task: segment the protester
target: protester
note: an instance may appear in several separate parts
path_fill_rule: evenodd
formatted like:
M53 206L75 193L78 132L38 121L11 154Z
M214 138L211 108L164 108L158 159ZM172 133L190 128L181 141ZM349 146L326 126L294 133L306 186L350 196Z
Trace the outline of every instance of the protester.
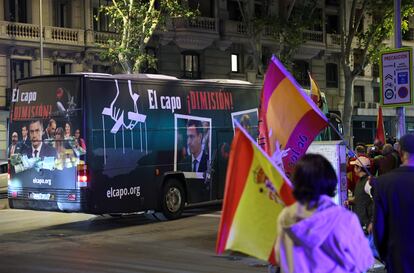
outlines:
M322 155L308 154L298 161L292 175L292 180L294 187L293 193L297 202L290 206L283 209L279 216L277 225L278 233L275 250L282 272L299 273L316 272L320 273L331 272L362 272L368 269L374 262L368 242L363 233L357 217L353 213L342 207L335 204L331 199L335 194L337 179L334 169Z
M414 272L414 253L413 249L414 241L414 234L413 230L414 222L413 214L414 200L414 134L406 134L400 140L400 154L402 162L401 166L385 174L380 176L374 184L374 235L375 243L381 258L385 262L386 268L388 273L405 273Z
M353 210L357 215L361 225L367 234L372 232L373 205L373 202L369 192L366 191L369 176L366 170L370 168L370 160L365 157L358 157L358 159L350 163L354 166L356 175L360 178L355 187L354 197L347 201L353 205Z
M379 175L385 174L393 169L397 168L401 164L400 159L398 152L396 152L391 144L388 143L383 146L382 155L375 158L374 159L375 170L374 174Z
M347 188L351 193L351 195L353 195L356 184L359 180L360 179L355 172L354 164L352 166L351 162L355 161L357 158L362 156L367 157L365 145L361 144L358 144L355 148L356 156L352 155L354 156L349 157L348 161L347 162Z

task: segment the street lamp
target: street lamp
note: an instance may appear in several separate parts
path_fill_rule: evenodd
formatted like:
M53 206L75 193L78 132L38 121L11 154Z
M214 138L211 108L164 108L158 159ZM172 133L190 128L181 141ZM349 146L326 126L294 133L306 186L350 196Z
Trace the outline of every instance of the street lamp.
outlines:
M394 36L395 48L400 48L402 47L401 26L401 0L394 0ZM405 109L402 105L401 107L397 107L396 112L397 110L397 121L398 119L397 126L397 137L398 139L404 135L405 135Z
M42 0L39 0L39 9L40 31L40 75L43 75L43 32L42 15Z

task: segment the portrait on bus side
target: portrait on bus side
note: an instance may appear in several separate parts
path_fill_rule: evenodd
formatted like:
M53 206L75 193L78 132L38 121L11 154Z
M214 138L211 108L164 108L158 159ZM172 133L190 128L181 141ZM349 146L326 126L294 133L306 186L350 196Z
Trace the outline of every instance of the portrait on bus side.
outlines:
M211 159L211 119L200 117L175 114L175 150L174 169L178 171L202 173L206 172L210 163Z
M258 110L259 109L255 108L254 109L250 109L231 113L231 117L233 121L233 128L233 129L235 133L236 124L234 121L237 121L249 134L253 139L257 139L258 123Z

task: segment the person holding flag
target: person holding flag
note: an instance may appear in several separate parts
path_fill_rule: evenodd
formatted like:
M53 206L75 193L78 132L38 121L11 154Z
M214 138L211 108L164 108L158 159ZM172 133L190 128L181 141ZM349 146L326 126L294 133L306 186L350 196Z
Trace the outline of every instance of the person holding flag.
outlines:
M364 235L358 219L355 214L342 207L335 204L331 199L335 194L337 179L334 169L325 157L315 154L305 154L297 163L291 176L294 188L293 194L297 202L290 206L283 209L278 218L277 225L277 239L275 248L276 258L281 268L281 272L297 273L326 272L346 273L353 272L363 272L368 269L375 263L367 240Z
M283 207L295 203L289 179L289 175L297 161L304 154L316 135L329 124L326 117L299 85L278 59L273 55L267 70L261 94L259 118L259 131L258 144L239 124L232 143L226 178L223 208L216 246L216 252L220 254L227 250L237 251L267 261L271 264L276 264L274 249L277 235L276 230L276 220Z

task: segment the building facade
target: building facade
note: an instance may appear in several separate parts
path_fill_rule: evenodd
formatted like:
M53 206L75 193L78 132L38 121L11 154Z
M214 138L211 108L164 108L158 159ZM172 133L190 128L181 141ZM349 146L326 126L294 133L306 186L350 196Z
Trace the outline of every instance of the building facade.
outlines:
M110 29L106 15L99 12L99 6L111 4L109 0L0 0L0 158L7 159L7 129L10 97L18 79L44 74L62 74L76 72L90 72L119 73L101 54L107 44L108 38L117 36ZM199 7L200 17L193 21L183 20L174 20L165 32L156 32L147 49L158 59L156 70L151 68L148 72L171 75L181 78L223 78L245 80L261 84L264 75L259 75L252 64L253 53L248 32L242 21L238 0L190 0L190 5ZM306 41L294 57L297 81L305 87L309 89L308 71L310 71L319 85L326 92L330 110L340 112L343 104L344 83L339 61L340 45L339 29L340 25L339 0L320 0L318 11L321 21L317 27L304 33ZM375 124L379 99L379 69L375 66L368 66L355 82L355 104L353 126L355 141L372 143L375 132ZM273 53L277 53L280 49L279 43L265 31L261 36L261 51L264 64ZM395 109L384 109L385 128L388 135L395 136ZM408 131L414 131L414 108L406 108ZM270 13L279 14L282 0L270 0ZM253 0L241 1L252 10L260 10L262 1ZM403 46L414 46L414 28L404 37Z

